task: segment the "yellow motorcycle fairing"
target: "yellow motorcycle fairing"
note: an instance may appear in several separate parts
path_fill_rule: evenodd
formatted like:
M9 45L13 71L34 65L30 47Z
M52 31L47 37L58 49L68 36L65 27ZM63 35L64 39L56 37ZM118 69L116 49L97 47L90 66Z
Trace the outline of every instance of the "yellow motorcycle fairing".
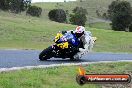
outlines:
M58 32L56 36L55 37L54 42L58 41L58 39L60 39L63 35L63 34L59 32L59 34Z
M62 49L68 48L69 43L68 42L65 42L57 44L58 47ZM63 35L63 34L59 32L60 33L56 33L58 34L55 36L54 42L56 43Z
M65 49L68 48L69 43L68 42L64 42L64 43L57 44L57 46L61 48L61 49Z

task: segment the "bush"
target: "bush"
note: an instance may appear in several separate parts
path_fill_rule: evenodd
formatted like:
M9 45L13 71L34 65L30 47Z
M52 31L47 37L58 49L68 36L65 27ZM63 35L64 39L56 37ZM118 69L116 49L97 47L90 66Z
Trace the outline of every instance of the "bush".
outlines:
M50 20L58 22L63 23L66 21L66 14L64 10L62 9L54 9L50 11L48 15Z
M29 5L30 7L31 1L32 0L1 0L0 3L0 9L5 10L10 10L11 12L18 13L22 11L25 11L28 7Z
M132 11L130 3L126 1L122 1L116 0L118 1L113 1L111 4L110 6L109 4L108 15L112 22L111 26L112 24L112 29L118 31L126 31L126 30L132 21L131 18L132 18L131 14L132 16Z
M84 26L87 20L86 13L87 15L87 13L86 9L84 9L81 7L75 7L77 8L73 9L73 14L70 14L70 20L71 24L77 25Z
M86 15L82 14L71 14L70 16L70 20L71 24L82 26L85 26L86 18L87 20Z
M1 0L0 3L0 9L3 10L8 10L9 8L9 0Z
M42 8L35 6L30 6L27 11L26 14L28 14L32 16L40 17L40 16L42 12Z
M22 2L23 4L22 0L11 0L10 4L10 8L9 8L11 12L16 13L18 13L22 11L23 9Z
M129 32L132 32L132 24L130 24L129 27Z

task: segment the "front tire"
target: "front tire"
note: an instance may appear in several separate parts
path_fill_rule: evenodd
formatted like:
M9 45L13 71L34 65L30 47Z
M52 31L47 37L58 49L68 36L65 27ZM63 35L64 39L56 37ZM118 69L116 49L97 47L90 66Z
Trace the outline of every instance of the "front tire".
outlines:
M39 55L39 60L43 61L51 58L52 56L52 50L53 52L52 46L51 46L47 48L42 51Z

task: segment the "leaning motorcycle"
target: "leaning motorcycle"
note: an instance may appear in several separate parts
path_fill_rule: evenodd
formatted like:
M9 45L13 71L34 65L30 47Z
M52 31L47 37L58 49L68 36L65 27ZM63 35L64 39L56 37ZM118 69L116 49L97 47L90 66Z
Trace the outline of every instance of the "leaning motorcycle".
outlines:
M70 60L74 60L74 57L73 56L78 52L80 51L78 49L81 43L78 39L75 34L71 32L67 33L64 33L64 34L60 32L55 36L54 43L56 44L54 44L51 46L50 46L42 51L39 55L39 59L43 61L44 60L46 60L52 58L52 57L65 59L66 58L70 58Z

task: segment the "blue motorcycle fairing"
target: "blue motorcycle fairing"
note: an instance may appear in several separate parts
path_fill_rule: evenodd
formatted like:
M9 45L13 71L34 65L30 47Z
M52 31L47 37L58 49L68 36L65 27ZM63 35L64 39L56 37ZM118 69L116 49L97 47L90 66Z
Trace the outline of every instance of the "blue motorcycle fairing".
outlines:
M78 46L80 42L79 41L75 34L70 33L66 33L64 36L59 39L58 43L67 42L68 42L74 46Z

